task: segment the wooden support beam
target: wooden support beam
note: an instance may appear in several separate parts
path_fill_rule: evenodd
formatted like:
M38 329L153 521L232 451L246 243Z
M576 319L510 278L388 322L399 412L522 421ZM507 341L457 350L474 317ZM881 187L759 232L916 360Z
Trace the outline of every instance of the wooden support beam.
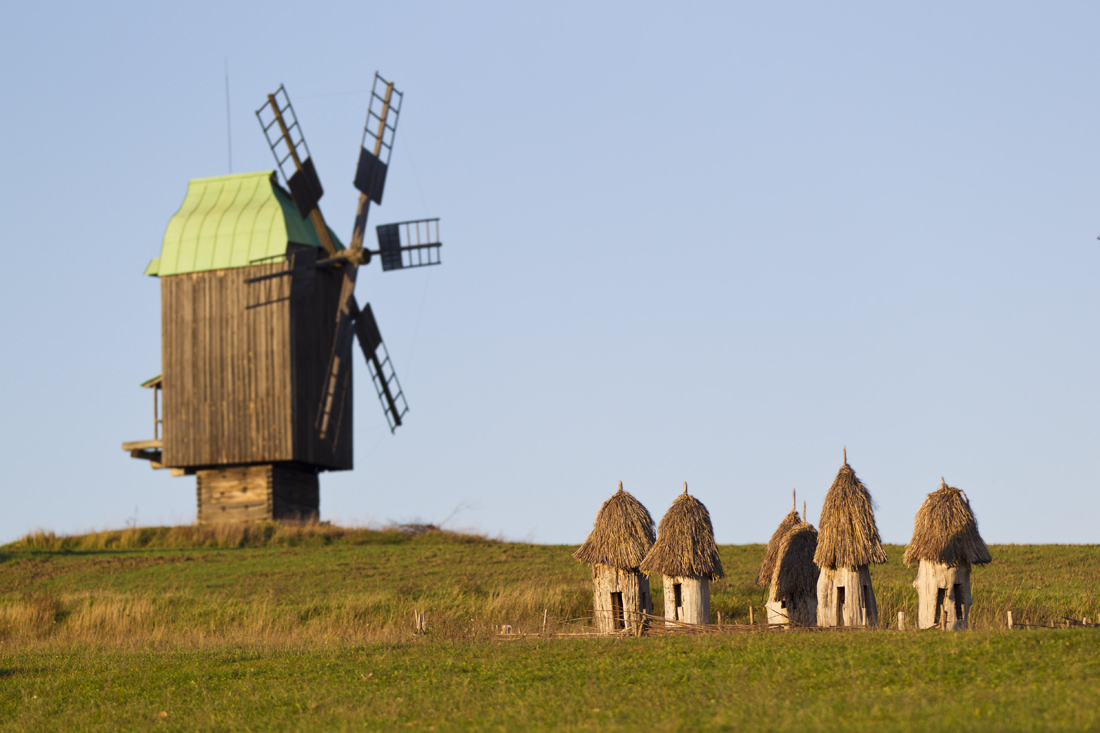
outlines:
M159 449L163 448L163 441L158 439L154 439L152 440L132 441L122 443L122 450L127 451L138 451L152 449Z

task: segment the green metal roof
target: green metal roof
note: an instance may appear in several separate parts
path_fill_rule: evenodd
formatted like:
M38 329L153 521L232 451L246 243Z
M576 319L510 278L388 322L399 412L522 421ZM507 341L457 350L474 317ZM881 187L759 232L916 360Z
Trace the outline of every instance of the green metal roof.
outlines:
M249 266L257 260L285 255L288 242L321 247L312 223L301 218L291 198L275 181L273 171L256 172L191 180L183 204L169 222L163 241L160 257L151 261L144 274L158 276ZM329 233L338 250L344 246L330 229Z

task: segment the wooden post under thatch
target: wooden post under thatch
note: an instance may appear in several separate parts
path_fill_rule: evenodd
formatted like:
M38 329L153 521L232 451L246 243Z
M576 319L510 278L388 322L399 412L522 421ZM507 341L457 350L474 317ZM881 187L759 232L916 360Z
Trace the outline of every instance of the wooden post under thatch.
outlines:
M913 537L902 560L908 567L915 561L919 562L918 574L912 586L918 590L918 629L940 628L947 630L967 629L972 598L970 578L972 565L985 564L993 560L978 531L976 520L964 492L945 483L941 477L941 488L928 495L916 516Z
M868 566L864 565L857 568L822 568L817 585L817 622L819 626L830 627L857 627L864 626L873 627L877 625L877 604L872 585Z
M594 623L597 630L606 633L622 630L638 632L644 624L645 617L653 611L649 580L638 568L655 541L652 517L642 504L630 494L624 491L620 481L618 491L602 505L597 515L593 529L586 541L574 554L575 559L592 565Z
M597 630L604 633L620 630L637 631L637 627L642 623L645 614L652 614L653 609L649 579L636 569L622 569L596 563L593 567L593 588L594 624Z
M685 482L684 493L678 496L660 523L657 539L639 568L647 574L660 573L663 577L665 608L665 618L693 624L707 624L711 623L709 582L723 577L724 573L715 542L709 513L703 504L688 494Z
M789 625L790 620L787 608L786 603L775 599L773 594L769 592L769 599L765 604L767 625ZM816 599L814 604L816 609Z
M813 561L821 570L817 585L817 622L819 626L877 626L877 606L868 566L873 563L885 563L887 559L875 522L870 494L847 463L845 450L845 461L827 494L822 509L819 538Z
M966 629L969 610L972 603L970 581L970 564L961 564L956 567L920 560L917 577L912 586L918 590L918 629L940 628L947 630L959 630Z
M711 615L709 585L708 578L692 577L674 577L664 576L663 583L664 617L692 624L709 624Z

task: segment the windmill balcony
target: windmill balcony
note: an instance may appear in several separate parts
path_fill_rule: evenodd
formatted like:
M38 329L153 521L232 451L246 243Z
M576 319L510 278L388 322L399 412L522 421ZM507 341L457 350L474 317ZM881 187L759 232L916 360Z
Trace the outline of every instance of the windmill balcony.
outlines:
M163 441L159 439L154 439L150 440L132 441L122 443L122 450L130 452L131 457L149 461L154 469L164 468L161 462L162 455Z
M153 395L153 430L154 438L147 440L131 441L122 443L122 449L129 452L131 457L149 461L152 469L161 469L165 468L162 462L163 441L162 436L163 420L161 412L161 403L163 383L162 375L158 375L142 383L141 386L151 390ZM183 475L173 468L172 475Z

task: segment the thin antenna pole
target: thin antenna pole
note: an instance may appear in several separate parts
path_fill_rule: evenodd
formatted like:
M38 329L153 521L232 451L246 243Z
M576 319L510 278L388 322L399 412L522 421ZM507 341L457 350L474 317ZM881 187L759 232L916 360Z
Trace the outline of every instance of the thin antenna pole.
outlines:
M232 150L231 135L230 112L230 96L229 85L228 60L225 56L225 80L226 102L227 126L228 165L230 175L233 171L232 164Z
M802 517L804 522L808 521L808 519L806 513L806 503L804 499L803 506Z

